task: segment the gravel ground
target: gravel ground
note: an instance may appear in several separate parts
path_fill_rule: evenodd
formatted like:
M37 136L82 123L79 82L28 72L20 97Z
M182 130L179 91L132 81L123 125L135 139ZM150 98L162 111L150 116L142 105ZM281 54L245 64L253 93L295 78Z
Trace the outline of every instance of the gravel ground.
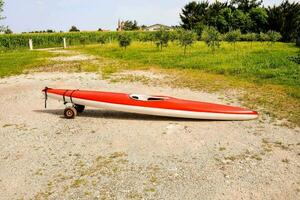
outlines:
M89 108L74 120L67 120L62 117L64 106L62 102L49 99L47 109L44 109L44 102L41 90L46 86L58 88L77 88L134 93L161 94L191 99L225 103L227 98L219 95L191 91L187 89L174 89L166 87L150 87L137 82L133 83L110 83L100 79L98 75L91 73L37 73L0 79L0 119L0 199L294 199L300 198L300 146L299 129L289 129L265 117L253 121L235 122L192 120L183 120L139 115Z

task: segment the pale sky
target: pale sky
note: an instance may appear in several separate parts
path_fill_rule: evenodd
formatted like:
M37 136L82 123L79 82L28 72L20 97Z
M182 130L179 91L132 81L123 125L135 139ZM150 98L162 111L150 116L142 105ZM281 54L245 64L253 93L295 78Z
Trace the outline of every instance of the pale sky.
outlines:
M57 31L61 30L66 31L73 25L75 25L81 30L97 30L98 28L114 30L116 29L118 19L125 20L137 20L139 24L151 25L156 23L160 23L168 25L176 25L180 23L179 14L184 5L191 0L113 0L109 1L101 0L5 0L4 14L7 18L0 23L6 25L7 25L15 32L26 32L36 30L41 30L52 29ZM264 0L264 4L267 5L279 4L282 0Z

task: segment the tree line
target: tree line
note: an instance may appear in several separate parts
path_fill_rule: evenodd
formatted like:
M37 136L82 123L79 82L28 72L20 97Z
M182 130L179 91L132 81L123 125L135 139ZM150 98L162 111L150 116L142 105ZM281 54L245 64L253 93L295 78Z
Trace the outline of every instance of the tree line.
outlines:
M181 26L184 30L195 32L198 36L198 40L203 39L203 31L209 29L213 29L220 33L220 40L233 41L276 41L280 39L285 42L297 41L297 42L300 47L300 3L295 2L291 3L287 0L285 0L279 5L265 8L262 4L262 0L230 0L230 2L226 2L224 3L217 1L211 4L206 1L198 2L194 1L185 5L180 15L181 21ZM137 21L127 21L122 22L124 32L127 31L143 30L143 26L138 26ZM140 41L153 41L153 34L146 34L141 36ZM8 27L0 26L0 30L4 31L9 34L13 32ZM1 14L3 10L3 0L0 0L0 20L4 18ZM79 32L80 30L76 26L72 26L68 32ZM50 33L55 32L52 30L48 30L44 31L37 31L33 33ZM170 40L176 39L176 34L169 33ZM212 33L215 31L207 31L205 33ZM163 44L156 44L162 48ZM98 31L102 31L101 27Z
M184 29L196 31L200 36L205 27L214 27L219 33L226 33L233 30L239 30L243 33L265 33L268 31L272 31L279 32L282 36L281 41L288 42L295 41L296 39L300 40L300 3L296 2L289 2L288 0L284 0L281 4L267 7L262 6L263 0L233 0L224 3L217 1L210 3L207 1L196 2L196 0L185 5L180 15L181 21L181 25Z

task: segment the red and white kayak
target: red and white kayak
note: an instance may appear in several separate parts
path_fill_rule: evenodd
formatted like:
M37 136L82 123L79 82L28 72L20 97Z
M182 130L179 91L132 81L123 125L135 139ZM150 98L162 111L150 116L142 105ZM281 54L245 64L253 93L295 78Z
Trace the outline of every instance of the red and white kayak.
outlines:
M258 117L258 112L242 108L230 106L211 103L186 100L165 96L146 95L105 92L96 91L76 90L57 89L45 88L43 91L48 97L77 105L88 106L92 107L125 112L136 113L150 115L183 118L199 119L220 120L250 120Z

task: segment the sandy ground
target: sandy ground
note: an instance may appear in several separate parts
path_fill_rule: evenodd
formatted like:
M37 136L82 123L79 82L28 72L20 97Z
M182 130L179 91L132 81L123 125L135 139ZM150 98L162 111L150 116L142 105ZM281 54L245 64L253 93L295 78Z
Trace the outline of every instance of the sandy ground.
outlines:
M218 95L191 91L187 89L174 89L166 87L145 86L140 83L110 83L100 79L99 75L91 73L37 73L0 79L0 150L0 199L195 199L299 199L300 191L300 144L299 129L291 129L277 125L266 118L252 121L236 122L192 120L183 120L139 115L89 108L74 120L67 120L62 117L64 104L55 100L48 100L48 108L44 110L44 100L41 91L45 86L60 88L78 88L133 93L162 94L191 99L223 103L227 103L225 98ZM158 79L161 75L152 75ZM150 77L148 71L145 75Z

